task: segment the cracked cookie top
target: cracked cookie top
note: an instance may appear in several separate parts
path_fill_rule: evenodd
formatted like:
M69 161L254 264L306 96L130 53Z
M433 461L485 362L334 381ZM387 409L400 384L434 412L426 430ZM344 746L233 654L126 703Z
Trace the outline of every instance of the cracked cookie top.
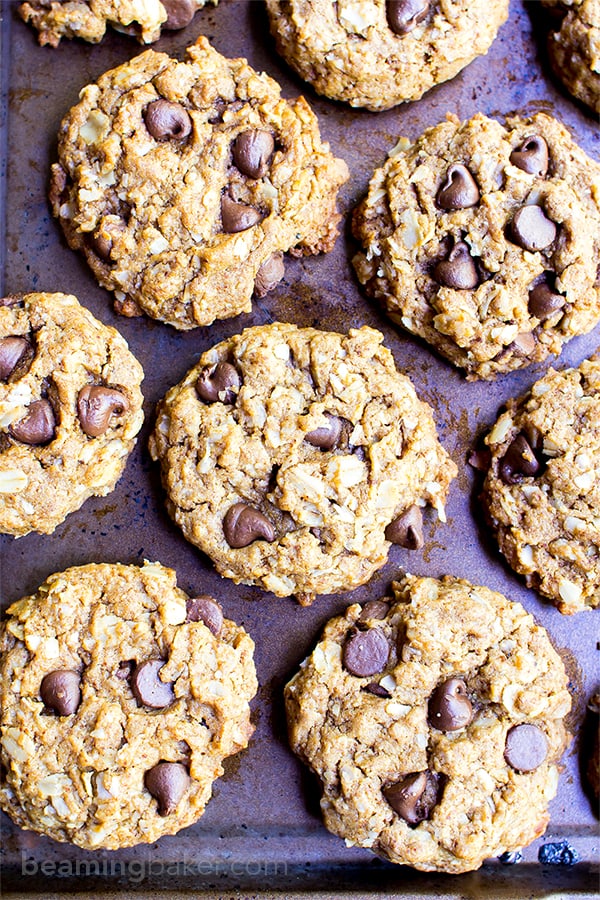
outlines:
M51 576L35 594L12 604L0 632L0 747L2 766L0 805L18 825L88 849L126 847L174 833L198 820L211 796L212 782L223 773L222 760L246 747L253 730L248 706L257 689L252 641L243 629L224 617L216 600L203 594L192 599L177 587L175 573L157 563L145 563L142 567L107 564L79 566Z
M244 59L225 59L201 36L181 62L150 49L83 89L80 102L64 117L59 136L59 162L53 166L50 196L54 214L60 221L70 246L82 251L101 285L115 292L115 309L129 316L144 313L184 330L251 310L251 295L264 296L284 275L283 253L301 255L325 252L332 248L338 233L337 190L349 178L345 162L335 158L321 140L317 119L302 97L292 102L281 98L279 85L266 75L255 72Z
M11 296L0 300L0 532L21 536L30 532L49 533L89 497L109 494L121 476L143 420L141 391L142 369L117 330L100 322L72 296L58 293L30 293L21 297Z
M318 644L284 690L291 747L321 779L323 793L321 805L326 826L349 844L368 848L391 861L427 871L464 872L478 868L486 858L522 847L543 833L548 822L548 803L556 793L560 757L570 739L562 721L571 707L565 670L544 629L520 605L491 590L454 578L432 579L409 576L393 586L393 596L348 607L345 614L329 621Z
M380 333L367 327L342 334L278 323L246 329L203 354L198 363L159 405L149 451L160 462L169 511L188 539L212 558L219 572L237 582L256 584L280 596L295 595L308 604L316 594L349 589L366 581L385 563L391 542L413 549L422 545L422 509L430 504L444 520L444 502L456 468L438 441L430 408L418 398L409 379L398 372Z
M454 117L428 130L413 143L401 138L383 167L375 172L366 197L354 212L353 231L364 249L353 258L356 271L368 294L378 299L395 322L426 340L451 362L465 369L470 378L490 378L557 354L569 338L587 332L600 320L600 284L597 265L600 252L600 164L586 156L559 122L544 114L507 118L505 125L479 114L462 123Z

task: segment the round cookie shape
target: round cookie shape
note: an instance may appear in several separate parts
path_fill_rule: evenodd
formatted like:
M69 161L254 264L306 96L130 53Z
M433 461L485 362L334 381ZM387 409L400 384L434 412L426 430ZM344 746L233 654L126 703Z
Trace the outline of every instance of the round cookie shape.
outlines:
M552 600L561 612L569 614L600 604L600 543L597 526L600 508L600 360L594 357L575 368L558 371L551 369L520 399L512 399L484 441L492 453L481 497L486 515L502 552L513 569L524 576L527 584Z
M591 331L600 318L600 290L596 270L600 249L600 200L597 190L600 166L579 148L563 125L542 113L529 118L509 117L504 124L479 114L462 123L454 116L426 131L413 143L401 138L382 168L374 173L367 195L353 213L353 233L363 248L352 260L359 279L368 294L380 301L393 321L427 341L449 361L465 370L469 379L489 379L557 354L571 337Z
M563 82L572 95L592 109L595 113L600 114L600 71L598 65L598 48L600 44L600 0L542 0L542 6L548 10L551 16L556 16L555 23L550 18L551 28L548 37L548 51L553 70Z
M71 247L82 251L100 284L115 293L115 310L126 315L146 314L184 330L249 311L252 295L262 296L284 276L283 253L299 256L330 251L338 235L337 189L349 178L346 164L332 155L327 144L321 141L317 119L302 97L290 102L281 98L279 85L263 73L258 75L243 59L225 59L201 36L180 62L152 49L100 77L97 83L83 88L80 101L63 119L59 137L59 162L52 166L50 202Z
M0 532L19 536L34 532L49 534L90 496L104 496L113 490L123 471L143 420L141 385L143 370L116 329L101 323L72 296L59 293L32 293L0 299Z
M292 68L321 95L375 111L384 110L406 101L418 99L433 86L452 78L477 56L487 53L500 27L508 17L509 0L455 0L451 3L432 0L343 0L333 3L329 0L266 0L272 34L278 51Z
M175 571L147 561L142 567L113 564L91 564L52 575L35 594L12 604L0 631L0 752L1 756L0 805L18 825L88 849L118 849L173 834L199 819L210 797L213 781L223 773L222 760L246 747L253 731L248 704L257 690L252 641L243 628L224 618L218 636L201 617L187 616L195 601L177 587ZM134 683L134 674L145 666L146 674ZM161 668L146 665L159 659Z
M570 739L562 721L571 707L566 671L547 634L520 605L491 590L456 578L437 579L408 576L395 585L384 617L356 604L328 622L316 647L284 690L291 748L319 776L323 791L321 806L326 827L352 845L365 847L390 861L428 871L459 873L477 869L485 859L525 846L544 832L549 819L547 806L558 788L559 760ZM374 631L388 641L389 657L376 673L360 677L347 667L345 649L357 629L367 635ZM442 716L432 721L443 694L454 697ZM458 682L462 702L456 704Z
M150 455L160 463L169 512L188 538L213 560L218 571L238 583L255 584L280 596L296 595L301 603L311 603L315 595L349 589L367 581L386 561L392 539L409 549L422 545L419 517L411 517L411 527L385 530L410 509L433 505L442 521L448 486L458 470L438 441L430 408L419 400L409 379L398 372L380 333L367 327L340 334L280 323L249 328L210 349L158 405L156 425L150 440Z
M57 47L61 39L77 38L93 43L101 41L109 26L120 32L136 37L140 43L149 44L160 38L161 30L178 30L189 24L198 9L202 8L207 1L217 5L218 0L140 0L69 0L68 4L60 0L30 0L20 4L19 12L23 20L34 27L38 33L38 40L41 46Z

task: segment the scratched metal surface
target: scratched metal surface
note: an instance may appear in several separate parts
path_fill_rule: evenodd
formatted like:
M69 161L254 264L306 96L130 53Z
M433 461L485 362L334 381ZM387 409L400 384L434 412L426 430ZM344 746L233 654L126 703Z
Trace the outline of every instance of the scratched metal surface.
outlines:
M129 850L91 854L18 829L2 814L5 889L29 895L105 889L118 894L145 889L240 894L280 890L290 896L310 890L315 897L337 893L385 896L525 896L593 894L597 883L590 867L597 854L597 819L581 785L581 728L586 700L599 676L595 613L566 618L524 586L502 561L482 525L474 474L465 459L477 436L492 424L503 401L526 390L547 366L540 365L489 384L471 384L427 348L394 328L372 302L362 296L348 263L354 247L347 230L327 257L287 261L285 280L249 314L183 334L151 320L115 318L108 293L97 286L83 259L69 250L48 210L46 195L49 166L55 158L58 124L84 85L141 50L131 39L113 33L97 46L65 41L57 50L38 47L33 32L18 19L15 2L2 3L2 85L6 101L0 136L5 201L2 267L3 293L36 290L73 292L100 320L117 326L144 367L145 426L121 482L109 497L89 501L51 535L1 539L1 607L32 591L52 572L92 561L141 562L145 557L173 567L184 590L217 596L227 616L244 625L255 640L260 691L253 705L256 731L248 750L229 762L202 820L177 836ZM583 859L574 869L540 867L537 862L538 840L526 851L519 867L503 867L492 861L477 874L462 876L426 876L379 862L367 851L349 848L325 830L320 821L316 784L287 748L281 688L313 644L324 622L348 603L380 597L402 567L419 574L454 574L492 587L519 601L547 628L569 669L575 709L571 721L577 738L568 752L546 839L569 839ZM308 609L218 577L207 559L184 539L165 513L159 477L145 449L156 403L209 346L249 325L275 319L339 331L365 323L381 329L399 367L411 376L421 397L433 406L441 440L460 467L450 493L447 526L430 527L423 551L391 550L389 563L366 585L351 594L321 597ZM177 55L202 32L227 56L243 55L282 83L284 96L306 95L318 114L323 135L350 166L351 178L340 194L341 211L348 213L365 191L369 177L401 134L413 138L450 111L465 119L479 110L488 115L543 110L558 115L592 156L600 158L600 132L597 122L552 79L546 58L538 4L512 0L510 18L485 58L477 59L451 82L434 89L420 101L380 114L352 110L316 96L275 56L262 3L222 0L218 8L202 10L185 31L164 36L155 46ZM600 329L569 344L560 363L576 365L600 343Z

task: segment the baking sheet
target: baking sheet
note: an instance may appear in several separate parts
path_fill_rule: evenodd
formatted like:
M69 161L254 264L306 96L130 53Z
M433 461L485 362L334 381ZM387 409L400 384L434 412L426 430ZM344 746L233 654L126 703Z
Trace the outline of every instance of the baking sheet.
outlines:
M490 383L466 383L463 376L423 345L396 329L358 287L349 260L355 247L347 227L332 253L323 257L287 261L284 281L248 314L183 334L149 319L126 319L113 315L110 294L97 286L83 259L69 249L47 207L48 166L56 159L56 136L61 119L84 85L143 50L134 40L113 32L98 46L65 40L57 50L38 47L34 32L18 19L16 2L2 2L1 69L5 114L0 123L0 158L3 188L2 292L61 291L74 293L99 319L119 329L144 367L145 425L121 481L108 497L88 501L50 536L1 537L0 591L2 608L34 589L52 572L94 561L139 563L146 558L176 568L180 587L193 594L208 593L219 599L227 616L244 625L255 641L260 690L252 708L256 731L248 750L227 762L204 817L194 826L154 844L120 851L88 852L18 829L2 813L3 889L27 896L108 890L122 896L133 891L206 892L211 895L283 891L288 898L309 891L314 897L331 895L513 897L594 895L598 882L592 866L598 855L598 822L581 785L578 737L564 757L565 766L546 835L524 851L524 861L512 868L491 860L479 872L461 876L425 875L385 863L329 834L320 822L317 783L287 748L281 688L316 641L323 623L351 602L379 598L402 567L418 574L454 574L489 586L523 603L548 630L569 669L574 706L571 724L577 735L587 699L598 679L597 614L589 612L566 618L533 592L505 565L485 530L477 503L476 476L465 460L477 437L491 426L503 401L526 390L548 365L538 365ZM158 470L149 459L146 446L156 403L208 347L245 327L278 319L337 331L364 324L381 329L399 367L411 376L420 396L432 404L441 440L460 468L450 491L447 526L430 526L421 552L392 548L389 562L368 584L349 594L319 598L309 609L219 577L203 555L185 540L164 510ZM185 31L166 35L154 46L178 56L202 32L227 56L241 55L279 81L287 98L303 92L319 116L322 134L349 165L351 178L340 193L341 210L347 214L364 193L370 176L402 134L412 139L451 112L464 119L479 111L489 115L546 111L562 119L590 155L600 158L599 124L552 79L544 49L540 4L511 0L511 14L486 57L477 59L452 81L436 88L419 101L381 114L354 110L316 96L274 53L263 4L257 0L221 0L219 7L202 9ZM536 855L542 841L569 839L583 860L573 868L539 866ZM600 344L600 328L570 342L560 362L575 366Z

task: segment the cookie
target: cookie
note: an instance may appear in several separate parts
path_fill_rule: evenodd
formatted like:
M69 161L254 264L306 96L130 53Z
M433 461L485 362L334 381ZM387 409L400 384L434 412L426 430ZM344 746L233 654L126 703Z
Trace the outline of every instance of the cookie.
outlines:
M501 551L515 571L524 575L527 585L553 600L561 612L567 614L599 605L600 601L600 535L598 529L600 514L600 359L585 360L580 367L559 371L550 370L521 399L511 400L485 440L491 454L481 500Z
M323 792L321 807L327 828L353 845L369 848L388 860L427 871L457 873L477 869L486 858L523 847L544 832L549 819L547 808L558 787L559 759L569 740L562 720L571 707L564 667L543 628L518 604L493 591L455 578L434 579L409 576L392 586L394 596L348 607L345 614L329 621L318 645L284 689L291 747L320 778Z
M318 594L350 589L365 582L385 563L392 542L410 549L422 546L422 508L433 505L442 521L449 484L458 471L438 441L430 407L419 400L409 379L398 372L380 333L367 327L342 334L278 323L250 328L204 352L199 361L159 404L149 452L159 462L169 511L188 539L212 559L219 573L240 583L257 585L279 596L295 595L306 605Z
M339 0L266 0L272 34L278 51L292 68L321 95L375 111L387 109L405 101L416 100L435 85L452 78L475 58L487 52L501 26L508 17L509 0L456 0L452 4L438 0Z
M142 567L114 564L86 565L53 575L34 594L11 605L0 633L1 760L0 805L19 826L89 849L125 847L175 833L199 819L211 795L212 782L223 773L222 760L246 747L253 730L249 716L249 702L257 690L252 641L243 629L224 617L217 602L205 594L191 599L177 586L175 572L156 563L145 563Z
M600 166L577 146L566 129L552 117L541 113L529 118L509 117L504 124L479 114L462 123L453 116L426 131L413 143L401 138L382 168L374 173L367 195L355 211L352 230L364 249L354 257L354 267L368 294L378 299L394 321L431 344L438 352L465 371L470 379L488 379L559 353L567 339L589 331L600 320L600 283L596 267L600 252Z
M143 370L116 329L102 324L72 296L59 293L32 293L0 299L0 532L20 536L33 531L48 534L89 497L109 494L121 476L143 420L141 384Z
M591 739L590 746L585 748L587 757L587 763L585 771L587 782L591 789L597 801L600 800L600 690L596 690L589 700L587 705L588 719L588 731L591 735ZM598 813L598 806L595 811Z
M548 51L553 70L573 95L600 115L600 0L542 0L542 6L556 16L554 26L548 35Z
M151 49L102 76L97 83L83 89L80 102L64 117L59 136L59 162L53 166L50 196L54 215L59 219L71 247L82 251L101 285L115 292L117 311L130 315L145 313L183 330L251 310L251 295L264 296L284 275L283 253L301 256L329 251L338 234L337 190L348 178L347 166L321 141L317 119L303 99L283 101L279 86L265 74L258 74L242 59L225 59L201 36L181 62Z
M162 30L180 30L191 22L197 10L204 6L206 2L217 4L218 0L150 0L80 0L30 0L20 5L19 12L24 21L30 24L37 30L40 45L57 47L62 38L78 38L93 43L101 41L109 25L120 32L136 37L140 43L146 44L158 40Z

